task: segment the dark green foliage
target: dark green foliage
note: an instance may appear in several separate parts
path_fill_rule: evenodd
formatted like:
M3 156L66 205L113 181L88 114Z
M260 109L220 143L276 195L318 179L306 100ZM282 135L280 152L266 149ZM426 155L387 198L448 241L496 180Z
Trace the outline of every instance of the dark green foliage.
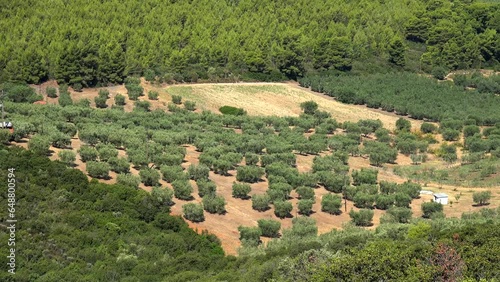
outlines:
M152 91L151 89L148 93L148 99L151 100L158 100L159 94L157 91Z
M442 80L445 78L448 73L447 69L441 66L437 66L432 69L432 76L437 79Z
M203 197L207 195L215 195L217 188L216 184L212 181L207 179L201 179L196 182L198 187L198 195L201 197Z
M132 100L137 101L139 97L143 95L143 89L140 85L136 84L126 84L127 92L129 99Z
M260 237L262 234L261 228L257 227L248 227L240 226L239 225L238 230L240 233L240 238L239 238L242 243L244 243L252 245L257 245L260 241Z
M406 47L402 39L398 37L394 37L391 41L389 45L389 62L397 66L403 67L405 64L405 55Z
M174 196L179 199L182 200L190 200L192 199L192 195L190 194L194 191L190 183L186 180L176 180L172 182L172 186L174 190Z
M57 89L53 87L49 87L51 86L47 87L46 87L45 91L48 97L53 98L57 98Z
M105 179L109 178L109 175L110 167L108 163L102 162L88 161L86 164L86 168L89 175L90 176L96 178Z
M283 219L284 218L290 216L290 212L292 211L292 207L293 208L291 203L287 201L275 201L274 203L273 201L274 207L274 214L278 217Z
M234 198L247 199L249 198L249 195L247 195L251 192L251 188L249 184L245 183L233 183L232 188L232 195Z
M237 173L236 177L237 181L244 182L254 183L259 181L264 174L265 172L263 168L255 166L242 166L237 168Z
M376 184L377 180L378 170L361 168L361 170L357 170L353 171L352 175L353 179L353 185L357 186L363 184Z
M458 130L450 129L444 129L442 132L443 139L446 141L454 141L458 140L460 133Z
M11 136L11 134L9 130L4 129L0 129L0 144L8 144L10 140Z
M265 211L269 209L270 197L266 194L253 194L252 197L252 207L254 210L261 211Z
M107 99L104 97L98 96L97 95L94 99L95 104L97 108L107 108L107 104L106 103Z
M114 97L115 103L116 105L121 106L122 106L126 104L125 100L125 96L121 95L122 94L118 94Z
M371 226L374 213L373 210L366 209L362 209L358 211L351 210L349 213L350 218L351 217L353 223L357 226Z
M203 207L202 204L189 203L182 206L184 218L193 222L202 222L205 220Z
M375 199L375 197L376 196L361 192L357 192L353 199L355 207L369 209L373 208L373 206Z
M303 200L299 200L297 205L298 209L298 213L302 215L310 215L313 211L312 212L312 207L314 203L314 200L306 199L301 199Z
M268 220L264 219L260 219L259 221L258 219L258 225L261 231L263 237L275 238L279 236L279 231L281 227L281 223L278 221L270 219Z
M213 194L208 194L204 196L203 197L203 201L202 199L203 206L206 211L210 213L224 214L226 212L225 207L226 202L224 198L221 196Z
M389 209L388 208L387 213L388 215L392 216L392 217L396 223L407 223L410 221L412 214L412 210L408 208L400 207L393 207Z
M480 133L480 128L478 126L474 125L468 125L463 128L464 139L465 138L470 137Z
M375 199L375 204L376 208L382 210L386 210L390 208L394 203L394 196L390 195L378 194Z
M307 101L302 103L301 102L300 106L304 113L307 114L313 114L316 112L318 108L318 104L316 102L312 101Z
M474 192L473 195L473 199L474 203L480 206L488 204L491 198L492 193L490 192L492 191L482 191L480 192Z
M407 182L400 184L397 190L407 194L408 195L413 199L419 198L420 196L420 192L422 189L421 185L417 183L408 181Z
M60 104L63 108L64 107L68 106L73 105L73 101L69 93L65 92L60 92L60 94L58 100L59 106Z
M219 108L219 110L222 114L227 115L241 116L246 115L246 111L243 109L230 106L223 106Z
M83 162L92 161L96 161L99 155L98 151L93 147L84 145L78 150L78 152L80 155L80 157Z
M432 215L436 213L439 213L443 211L443 205L439 203L435 202L426 202L421 205L422 210L423 214L422 216L425 218L431 218Z
M198 165L195 165L191 164L188 168L188 173L191 179L192 179L196 181L203 179L208 179L210 169L206 166L202 164Z
M182 96L176 95L172 95L172 102L177 105L183 104L182 103Z
M410 204L412 199L408 194L402 192L398 192L394 194L394 202L395 206L400 207L409 207Z
M411 125L410 121L404 118L399 118L396 122L396 129L399 131L410 131L411 129Z
M299 196L300 199L307 199L314 200L315 198L315 193L313 188L308 187L304 186L301 186L297 188L296 187L296 191Z
M425 122L421 124L420 130L424 133L434 133L437 129L437 127L433 124Z
M150 111L151 103L148 101L135 101L134 104L134 110L145 111L143 112L148 112Z
M142 169L139 171L139 175L142 183L147 186L155 186L159 184L159 181L161 177L159 172L158 171L158 170L151 168L145 168L147 169Z
M250 153L246 153L245 156L245 164L248 166L256 166L260 159L258 155L256 154Z
M187 100L184 102L184 106L186 110L190 111L194 111L196 108L196 103L192 101Z
M340 196L332 194L327 194L322 197L321 206L321 210L324 212L337 215L341 213L342 200Z

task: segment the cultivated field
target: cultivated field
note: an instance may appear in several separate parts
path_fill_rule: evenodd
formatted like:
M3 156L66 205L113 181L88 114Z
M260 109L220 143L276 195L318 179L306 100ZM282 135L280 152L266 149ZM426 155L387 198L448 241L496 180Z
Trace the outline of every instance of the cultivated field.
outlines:
M142 82L145 92L152 90L159 91L160 99L152 102L152 109L166 109L172 95L181 95L183 99L196 102L198 113L206 109L217 113L220 106L227 105L244 108L251 115L299 116L301 112L299 104L305 101L312 100L319 104L319 109L331 113L332 117L341 122L363 119L380 119L387 128L394 129L396 121L400 116L361 106L342 104L329 97L304 89L293 83L248 83L226 84L195 84L189 85L155 86ZM205 213L206 221L199 223L189 223L191 227L200 230L205 229L219 237L227 254L236 254L240 244L238 226L257 226L257 220L269 218L278 219L274 214L272 209L265 212L259 212L251 209L251 201L231 198L231 187L236 178L236 172L232 169L227 177L210 172L210 177L217 185L217 192L223 196L227 202L225 215ZM464 212L479 209L472 206L472 193L484 188L464 187L455 187L429 182L424 189L447 193L454 203L443 208L447 216L458 217ZM321 212L321 196L328 192L322 187L315 189L316 199L311 217L316 219L320 233L328 232L333 228L342 228L343 224L350 220L348 213L353 207L353 202L347 201L347 212L335 216ZM411 165L410 157L399 155L396 164L379 168L379 179L401 183L407 180L394 174L393 170L396 165ZM300 172L310 172L314 156L297 155L297 167ZM183 167L187 168L190 164L198 164L199 153L194 146L186 146L187 152ZM359 157L349 157L350 170L371 167L367 158ZM424 195L419 199L414 200L411 205L414 217L421 216L420 204L432 200L431 195ZM86 89L81 93L71 92L74 100L89 98L92 102L99 89ZM261 194L267 190L267 180L253 184L251 194ZM125 86L107 87L110 92L109 106L113 103L113 98L117 93L126 94ZM490 207L497 207L500 202L500 189L490 189L493 193ZM185 201L174 199L175 204L172 208L172 213L180 215ZM378 226L383 211L375 209L374 228ZM71 148L76 151L80 148L81 143L77 135L72 141ZM297 217L297 194L292 191L294 209L291 214ZM291 226L292 218L280 219L283 229ZM77 157L76 168L86 172L85 164ZM200 202L195 181L190 181L195 189L193 202ZM429 162L439 165L444 163L430 154ZM107 183L115 183L116 173L110 172L111 180L101 180ZM131 111L134 103L128 99L125 111ZM54 152L51 158L56 160L59 149L51 148ZM413 127L418 128L422 122L411 120ZM455 201L454 195L462 193L459 202ZM47 103L56 103L56 99L47 98ZM167 182L159 180L163 186L172 187ZM119 156L126 156L126 152L120 149ZM138 171L131 167L131 173L138 175ZM150 190L141 184L141 189ZM26 147L27 142L18 144ZM140 98L146 100L146 96Z

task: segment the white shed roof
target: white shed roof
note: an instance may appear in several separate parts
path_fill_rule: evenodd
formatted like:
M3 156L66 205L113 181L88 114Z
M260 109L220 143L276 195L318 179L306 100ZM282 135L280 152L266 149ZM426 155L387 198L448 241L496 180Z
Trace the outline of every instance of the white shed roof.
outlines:
M436 193L435 192L434 197L439 198L448 198L448 195L444 193Z

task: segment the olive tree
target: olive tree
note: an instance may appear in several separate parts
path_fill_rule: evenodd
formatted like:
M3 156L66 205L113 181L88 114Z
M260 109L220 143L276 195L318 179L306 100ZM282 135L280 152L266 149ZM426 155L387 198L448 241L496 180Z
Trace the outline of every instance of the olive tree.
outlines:
M78 151L79 154L82 161L83 162L92 161L96 161L98 157L98 152L94 147L86 145L83 145Z
M118 184L135 188L139 188L139 184L141 183L140 177L129 173L125 174L123 173L121 173L117 175L117 184Z
M182 200L190 200L193 198L191 194L193 191L193 189L189 181L185 180L175 180L172 184L174 191L174 196L179 199Z
M155 186L159 184L159 181L161 177L159 172L158 171L158 170L151 168L144 168L146 169L142 169L139 171L139 175L141 178L141 182L145 184L143 185L150 186Z
M480 206L485 205L488 203L491 198L491 191L483 191L481 192L474 192L473 195L473 202Z
M254 210L261 211L265 211L269 209L270 198L269 195L265 194L253 194L252 197L252 207Z
M203 197L207 195L215 195L217 187L215 183L212 181L208 179L201 179L196 182L198 187L198 195L201 197Z
M164 188L157 186L156 186L152 188L151 195L159 204L169 206L173 205L175 203L172 201L173 197L173 193L172 189L168 188Z
M232 186L232 195L234 198L247 199L249 198L249 195L248 195L251 191L251 187L249 184L245 183L238 183L234 182Z
M422 209L423 215L421 215L425 218L431 218L432 215L436 213L440 213L443 212L443 206L441 203L435 202L425 202L427 203L422 203L421 207Z
M264 174L265 172L263 168L255 166L242 166L237 168L237 173L236 177L237 181L244 182L254 183L259 181Z
M212 213L223 214L226 212L225 207L226 202L223 196L213 194L209 194L204 196L202 200L205 211Z
M130 163L129 163L127 158L121 157L123 158L115 157L110 157L107 162L110 166L111 170L117 173L129 173L130 169Z
M59 152L58 155L61 161L70 166L74 165L74 163L76 159L76 155L73 151L67 150L63 150Z
M258 221L258 225L262 233L262 236L272 238L277 238L279 235L279 231L281 227L281 223L279 221L270 219L269 220L265 219L261 219L259 220Z
M318 109L318 105L316 102L312 101L305 101L307 102L302 102L300 105L301 108L305 114L314 114L317 109Z
M89 175L94 178L106 179L109 178L109 174L110 168L109 164L104 162L88 161L86 164L86 168Z
M292 204L290 202L286 201L276 201L272 204L274 204L274 213L277 217L282 218L288 217L293 208Z
M299 214L308 216L309 215L313 212L312 209L313 203L314 205L314 200L306 199L302 199L304 200L299 200L297 205Z
M260 242L260 237L262 234L261 228L257 227L249 227L239 226L238 229L240 233L240 241L245 245L257 246Z
M296 188L296 191L299 196L299 199L307 199L314 200L315 196L315 193L313 188L304 186L299 186L301 187Z
M190 221L195 222L201 222L205 220L204 214L204 210L202 204L189 203L182 206L184 217L185 218Z
M353 223L357 226L371 226L372 224L373 217L374 213L373 210L367 209L362 209L358 211L351 210L349 213L350 218L351 217Z

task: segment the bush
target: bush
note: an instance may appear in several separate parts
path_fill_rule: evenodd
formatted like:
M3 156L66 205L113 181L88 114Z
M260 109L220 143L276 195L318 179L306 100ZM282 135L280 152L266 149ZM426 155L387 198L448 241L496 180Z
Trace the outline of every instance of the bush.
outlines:
M90 146L84 145L78 150L78 152L82 161L83 162L92 161L96 161L98 157L98 152L95 148Z
M86 165L86 169L89 175L90 176L94 178L106 179L109 178L109 174L110 168L109 164L102 162L88 161Z
M398 207L391 207L387 212L387 214L391 215L395 222L400 223L408 223L410 220L412 216L412 211L410 208Z
M287 201L275 201L274 204L274 214L278 217L283 219L284 218L289 216L293 208L291 203Z
M382 210L386 210L390 208L394 203L394 198L392 195L388 195L380 194L376 196L375 201L376 208Z
M128 95L130 100L139 100L137 99L141 96L143 96L143 89L140 85L136 84L127 84L126 86Z
M48 86L50 87L46 87L46 93L48 97L52 98L56 98L57 96L57 92L56 88L52 87Z
M76 155L73 151L67 150L63 150L58 153L58 155L61 161L70 166L72 166L74 163L76 159Z
M256 166L259 161L259 156L257 154L251 153L246 153L245 156L245 162L246 166Z
M115 103L115 105L120 106L124 106L126 104L125 100L125 96L120 94L118 94L114 97Z
M151 100L158 100L159 94L157 91L152 91L151 89L148 93L148 99Z
M117 175L117 184L118 184L131 187L138 189L141 182L139 177L135 175L129 174L131 173L123 174L122 173Z
M182 97L178 95L172 95L172 102L177 105L183 104L182 103Z
M441 66L437 66L432 69L432 76L437 79L442 80L445 78L448 72L447 69Z
M359 208L365 208L369 209L373 208L373 206L375 199L375 197L376 196L361 192L357 192L353 199L354 203L355 206Z
M193 111L196 110L196 104L195 102L186 100L184 103L184 105L185 109L189 111Z
M71 144L71 138L70 136L59 131L54 131L56 132L51 133L49 138L50 138L52 142L51 141L52 146L56 147L57 148L65 148L70 146Z
M332 194L327 194L322 197L321 206L321 210L324 212L331 214L337 215L341 214L341 210L340 209L342 205L342 200L340 196Z
M307 199L303 199L298 201L298 213L302 215L310 215L313 211L312 212L312 207L314 203L314 200Z
M188 173L191 179L195 180L196 181L202 179L208 179L210 170L207 166L202 164L198 165L191 164L188 168Z
M60 92L59 99L58 97L58 102L60 106L64 107L68 106L73 105L73 101L69 93L67 92Z
M106 103L107 99L103 97L98 96L94 98L94 101L97 108L107 108L107 104Z
M237 181L253 183L258 182L265 173L264 169L260 167L254 166L242 166L237 168L237 173L236 177Z
M260 237L262 234L261 228L257 227L247 227L239 226L238 229L240 233L240 238L239 238L242 243L252 245L258 245L260 241Z
M251 187L249 184L245 183L236 183L234 182L232 186L232 195L234 198L247 199L249 198L249 195L248 195L251 191Z
M82 92L83 88L83 85L81 83L77 82L78 83L74 83L72 86L73 90L77 92Z
M220 112L225 115L232 115L239 116L246 115L246 111L243 109L230 106L223 106L219 108L219 110Z
M136 101L134 102L135 108L133 109L143 111L145 112L149 112L150 111L151 103L148 101Z
M201 204L189 203L182 206L183 210L184 218L185 218L190 221L195 222L202 222L205 220L203 207Z
M351 217L353 223L357 226L369 226L373 225L372 222L374 213L373 210L366 209L362 209L357 212L353 210L352 209L349 213L350 218Z
M443 139L446 141L454 141L458 140L460 133L458 130L451 129L447 128L448 129L444 129L442 132Z
M215 195L217 187L215 183L208 179L201 179L197 181L198 191L198 195L201 197L203 197L207 195Z
M316 102L312 101L305 101L307 102L302 102L300 105L301 108L305 114L314 114L318 108L318 104Z
M378 170L368 169L363 168L360 170L356 170L352 172L353 184L353 185L358 186L362 184L376 184L377 180Z
M464 139L465 138L470 137L480 133L480 128L478 126L474 125L468 125L463 128Z
M139 171L139 175L141 178L141 182L144 183L145 186L155 186L159 184L159 181L161 177L159 172L155 169L151 168L144 168L146 169L142 169Z
M254 194L253 196L252 194L252 209L259 211L265 211L269 209L270 197L266 194L262 194L258 195Z
M277 238L279 235L279 231L281 227L281 223L278 221L270 219L268 220L264 219L260 219L259 221L258 219L258 226L261 230L262 236L272 238Z
M394 194L394 202L395 206L400 207L409 207L410 204L412 199L408 194L400 192Z
M411 131L411 122L408 120L404 118L399 118L396 122L396 129L399 131Z
M118 151L115 147L111 145L107 145L99 144L98 146L97 144L97 149L99 156L99 160L102 161L108 161L110 158L119 156L118 155Z
M220 196L213 194L209 194L204 196L202 201L205 211L209 212L210 213L224 214L226 212L225 207L226 202L224 198Z
M173 192L171 189L167 188L163 188L156 186L152 188L151 196L161 205L171 206L175 203L172 201L173 197Z
M107 162L110 166L111 170L117 173L129 173L130 169L130 163L129 163L127 158L110 157Z
M0 129L0 144L9 144L10 138L11 140L11 135L12 135L9 130L5 129Z
M473 195L473 202L480 206L488 204L490 199L491 199L491 191L483 191L481 192L474 192Z
M180 166L169 166L165 165L160 167L160 171L162 175L162 179L170 183L176 180L187 180L188 176L184 173L183 168Z
M314 200L315 198L315 193L313 188L308 187L304 186L301 186L296 189L296 191L299 195L299 199L305 199Z
M425 122L421 125L420 129L422 132L427 134L429 133L433 133L437 131L437 127L433 124Z
M426 202L428 203L423 203L421 206L422 212L423 210L423 215L421 215L425 218L431 218L431 217L434 213L438 213L443 212L443 205L439 203L435 202Z
M193 189L191 185L188 181L184 180L176 180L172 182L172 186L174 190L174 196L179 199L182 200L190 200L193 198L191 194L193 191Z

